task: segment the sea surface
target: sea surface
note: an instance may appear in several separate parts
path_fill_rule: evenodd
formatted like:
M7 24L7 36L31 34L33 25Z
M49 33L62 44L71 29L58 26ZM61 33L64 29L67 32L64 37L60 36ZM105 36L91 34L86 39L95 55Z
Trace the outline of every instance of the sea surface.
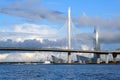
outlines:
M83 65L45 65L39 64L35 65L31 64L25 65L9 64L5 65L7 64L1 64L0 67L0 80L120 80L120 65L103 65L99 64L101 65L93 64L95 65L90 64L86 65L87 64Z

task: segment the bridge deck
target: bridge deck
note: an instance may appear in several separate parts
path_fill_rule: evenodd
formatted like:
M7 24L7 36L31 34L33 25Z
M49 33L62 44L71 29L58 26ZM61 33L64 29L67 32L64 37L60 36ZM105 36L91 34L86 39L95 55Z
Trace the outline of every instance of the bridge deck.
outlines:
M80 50L66 49L59 49L45 48L0 48L0 51L38 51L51 52L65 52L78 53L90 53L103 54L110 54L108 53L120 54L120 51L99 51L85 50Z

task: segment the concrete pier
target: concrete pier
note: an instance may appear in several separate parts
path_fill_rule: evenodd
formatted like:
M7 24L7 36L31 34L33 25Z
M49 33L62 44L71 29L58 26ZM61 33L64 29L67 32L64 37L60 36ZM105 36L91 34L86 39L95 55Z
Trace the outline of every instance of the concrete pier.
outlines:
M113 61L116 65L116 60L117 54L112 53L114 54L112 54L113 58Z
M105 54L105 63L108 64L109 62L108 54Z
M68 52L68 64L72 63L71 62L71 54L72 53Z
M100 64L101 59L100 58L100 54L97 54L97 64Z

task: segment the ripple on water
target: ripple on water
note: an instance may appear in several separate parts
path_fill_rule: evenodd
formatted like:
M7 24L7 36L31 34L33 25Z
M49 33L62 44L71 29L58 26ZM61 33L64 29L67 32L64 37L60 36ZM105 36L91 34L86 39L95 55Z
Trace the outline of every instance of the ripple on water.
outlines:
M0 80L119 80L120 78L120 68L119 70L120 65L0 65Z

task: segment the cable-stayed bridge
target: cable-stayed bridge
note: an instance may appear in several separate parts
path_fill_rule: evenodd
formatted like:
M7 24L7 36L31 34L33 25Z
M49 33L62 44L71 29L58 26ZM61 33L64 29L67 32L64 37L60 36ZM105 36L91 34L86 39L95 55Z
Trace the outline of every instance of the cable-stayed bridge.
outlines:
M68 29L65 31L66 32L68 32L68 36L63 35L62 36L58 36L58 34L50 37L51 36L47 36L47 38L51 39L55 40L55 38L63 37L65 36L65 39L62 41L65 47L67 47L66 49L58 48L60 49L56 48L50 48L52 47L47 48L49 47L45 48L38 48L32 47L34 48L29 47L29 48L18 46L14 47L10 46L12 47L7 47L3 45L3 48L1 45L0 50L1 51L37 51L52 52L67 52L68 54L68 63L71 63L71 58L70 60L71 56L71 53L92 53L94 54L94 58L96 63L100 63L100 54L105 54L106 56L106 63L108 63L108 54L113 54L114 62L116 62L117 53L118 54L120 54L120 52L118 51L101 51L100 49L100 45L99 40L98 31L96 31L96 28L94 32L95 32L95 39L94 46L94 50L88 50L72 49L71 41L72 42L71 40L74 38L70 36L72 35L71 33L71 29L72 31L74 27L73 24L71 26L71 21L72 23L70 16L70 8L68 11L68 19L67 23L68 27L67 28L65 23L65 25L64 26L66 27L63 27L62 26L62 30L59 31L60 34L64 33L63 29L64 30L66 28ZM28 36L29 38L28 34L30 34L31 37L31 35L38 36L33 38L40 38L38 37L39 35L40 34L32 33L22 33L22 34L17 32L13 33L15 32L9 32L6 34L5 32L1 32L2 37L1 39L5 40L2 38L9 39L10 39L13 34L14 39L15 38L16 38L20 36L21 35L22 35L21 38L26 38ZM41 34L42 38L46 38L43 34L42 36ZM81 45L77 43L76 43L76 45ZM77 31L77 29L75 33L74 31L74 35ZM29 44L27 44L25 45L29 46ZM10 41L9 41L7 42L12 42ZM52 43L52 42L53 41L49 42ZM58 44L61 45L61 44L62 43ZM47 40L49 39L45 39ZM8 38L5 38L6 37ZM33 44L34 46L34 43ZM57 43L56 44L57 46Z
M88 50L80 50L66 49L59 49L45 48L46 49L42 48L0 48L0 51L37 51L42 52L40 51L44 52L42 51L47 52L61 52L74 53L90 53L94 54L92 53L96 54L100 54L98 55L102 54L106 55L106 63L108 63L108 57L107 59L108 55L108 54L112 54L114 59L114 62L116 62L117 53L118 54L120 54L120 51L102 51ZM99 62L98 61L98 63L99 63Z

